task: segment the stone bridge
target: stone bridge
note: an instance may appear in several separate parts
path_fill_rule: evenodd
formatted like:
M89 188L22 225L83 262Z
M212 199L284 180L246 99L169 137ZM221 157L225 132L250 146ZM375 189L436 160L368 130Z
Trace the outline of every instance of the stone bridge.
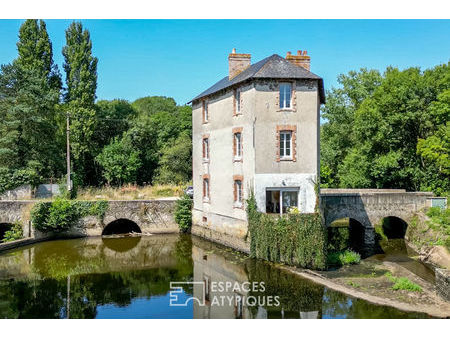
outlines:
M160 199L158 200L134 200L108 201L109 205L103 220L99 220L97 216L88 216L81 219L68 231L65 234L69 236L95 236L114 233L122 227L135 232L150 233L174 233L180 231L174 219L173 212L176 199ZM24 237L34 237L38 238L44 236L32 227L30 219L30 212L33 206L38 201L32 200L16 200L12 201L0 201L0 227L3 225L10 225L16 222L21 222L24 232Z
M321 206L326 226L330 226L333 221L344 218L350 218L350 228L352 225L359 225L362 229L360 230L362 245L367 248L373 248L376 244L375 227L381 225L384 219L388 219L398 222L395 224L405 224L405 229L416 212L425 207L431 205L431 199L434 195L430 192L409 192L399 189L321 189Z

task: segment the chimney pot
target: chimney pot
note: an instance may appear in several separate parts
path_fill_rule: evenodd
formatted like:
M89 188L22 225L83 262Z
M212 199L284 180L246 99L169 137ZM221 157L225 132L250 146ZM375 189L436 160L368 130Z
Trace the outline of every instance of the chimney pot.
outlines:
M236 52L236 48L233 48L232 50L232 54L235 54Z
M286 60L290 62L294 65L300 67L301 67L309 71L310 69L310 56L307 55L307 51L305 50L297 50L297 54L292 56L291 52L287 52L286 59Z

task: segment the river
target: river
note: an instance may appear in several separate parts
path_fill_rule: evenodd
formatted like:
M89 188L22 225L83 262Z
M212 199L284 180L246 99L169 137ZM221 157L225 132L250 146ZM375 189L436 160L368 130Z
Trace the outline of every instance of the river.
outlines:
M251 259L245 255L194 236L173 234L136 237L106 238L98 237L42 242L0 254L0 318L325 318L429 318L427 314L404 312L391 307L375 305L326 288L262 261Z

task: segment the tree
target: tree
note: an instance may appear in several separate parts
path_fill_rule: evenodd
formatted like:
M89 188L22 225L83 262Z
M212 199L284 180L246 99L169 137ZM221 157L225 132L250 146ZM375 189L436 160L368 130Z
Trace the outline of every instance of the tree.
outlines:
M61 159L61 148L54 139L57 132L55 108L59 100L61 82L59 72L53 61L52 46L43 21L31 20L26 20L22 25L19 32L18 51L18 57L11 65L2 65L0 75L0 166L8 169L12 175L15 170L29 169L35 171L32 176L38 176L42 179L58 176L61 172L63 163Z
M92 43L89 32L83 28L81 22L73 22L66 31L66 44L63 48L62 53L64 57L64 63L63 67L66 74L66 83L67 87L64 97L66 111L70 116L71 121L70 132L72 151L75 159L74 164L74 170L81 176L84 183L94 183L96 174L95 172L94 157L90 151L94 133L97 123L95 105L97 82L97 65L98 59L92 55Z
M155 113L162 112L174 113L177 109L176 103L174 99L161 96L149 96L141 98L135 100L132 104L133 108L141 115L151 115Z
M126 138L119 139L115 138L109 145L105 147L101 153L96 158L96 159L103 169L103 176L108 183L114 185L121 185L125 183L131 183L136 182L138 169L141 167L140 154L139 150L136 150Z
M184 132L180 137L173 142L173 144L170 143L162 149L162 153L156 173L155 182L165 184L171 183L174 184L180 184L188 182L192 177L192 139Z
M449 118L450 104L449 100L450 72L447 63L422 72L419 68L410 68L402 71L391 67L387 68L382 76L374 71L362 70L358 73L350 72L348 76L339 76L340 87L327 93L327 103L323 116L327 120L322 127L321 144L321 167L325 170L320 174L326 186L361 188L403 188L409 190L432 190L438 193L448 190L448 176L442 164L446 161L445 126Z

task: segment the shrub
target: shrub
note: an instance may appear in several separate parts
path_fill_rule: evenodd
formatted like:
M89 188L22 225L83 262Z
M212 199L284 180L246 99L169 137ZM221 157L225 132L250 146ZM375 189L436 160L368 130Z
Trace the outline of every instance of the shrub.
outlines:
M394 282L394 285L392 287L393 290L404 290L418 292L422 292L422 289L418 284L414 283L407 278L405 277L395 277L389 272L388 272L384 275L392 282Z
M36 229L42 232L62 232L67 230L81 218L89 215L96 216L102 221L108 207L108 203L104 201L86 202L88 201L75 201L59 198L52 202L40 202L35 205L31 211L31 219L33 224Z
M281 262L298 266L316 269L324 269L326 266L326 233L320 215L316 213L310 214L289 214L282 217L274 217L257 211L255 198L252 194L247 202L247 210L249 223L250 243L250 252L252 257L256 258L260 258L274 262Z
M342 266L346 265L357 264L360 262L361 258L359 254L353 251L349 250L344 250L346 251L330 252L328 255L327 260L329 265L334 266Z
M13 224L10 230L5 231L3 239L3 242L7 242L17 240L23 238L23 232L22 225L19 223L17 222Z
M187 232L190 230L192 223L192 209L193 201L188 195L184 194L180 199L176 201L174 217L179 227L182 232Z

